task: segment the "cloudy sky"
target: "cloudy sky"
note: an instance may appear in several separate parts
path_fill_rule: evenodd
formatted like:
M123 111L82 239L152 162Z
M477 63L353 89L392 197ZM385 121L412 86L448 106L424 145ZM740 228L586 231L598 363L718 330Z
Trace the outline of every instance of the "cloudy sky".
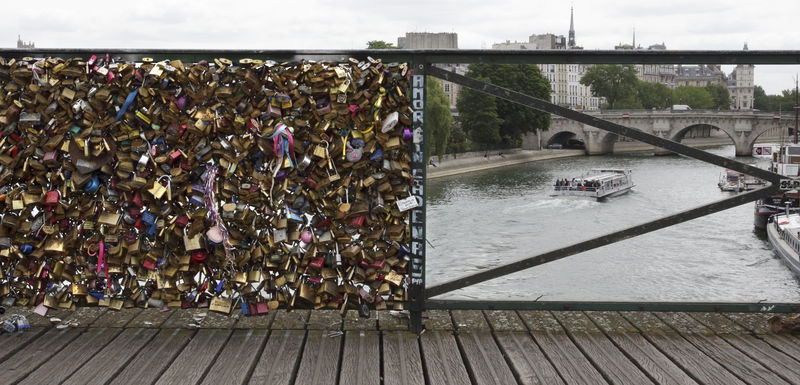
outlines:
M454 0L438 1L408 0L387 2L372 0L327 1L319 0L291 1L199 0L178 2L145 0L78 3L60 0L39 0L35 2L15 1L5 4L0 30L0 47L15 47L17 35L43 48L193 48L216 49L361 49L368 40L382 40L394 43L407 32L458 32L459 48L490 48L493 43L507 41L526 41L530 34L552 33L568 35L570 6L574 6L577 43L587 49L611 49L619 42L631 42L635 27L637 46L664 42L668 49L693 49L726 50L741 49L745 41L751 50L800 50L800 28L796 28L800 14L800 2L793 0L762 2L734 0L678 0L654 2L638 0L592 1L587 0L563 1ZM797 66L756 66L756 82L770 94L793 87L793 78L800 70Z

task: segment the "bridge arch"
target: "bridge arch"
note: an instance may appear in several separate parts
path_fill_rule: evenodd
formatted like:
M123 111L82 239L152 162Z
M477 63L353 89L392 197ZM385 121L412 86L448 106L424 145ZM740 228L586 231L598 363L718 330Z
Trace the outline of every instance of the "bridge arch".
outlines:
M571 141L574 145L574 141L578 141L585 144L586 139L582 132L578 131L578 132L567 130L563 130L565 131L553 132L552 131L550 136L547 140L546 145L548 147L554 144L560 144L564 148L568 148Z

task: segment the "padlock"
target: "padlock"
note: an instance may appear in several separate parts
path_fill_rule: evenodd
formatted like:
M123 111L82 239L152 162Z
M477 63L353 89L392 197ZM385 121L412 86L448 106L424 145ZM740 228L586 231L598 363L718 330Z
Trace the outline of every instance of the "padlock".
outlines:
M346 157L347 161L352 162L357 162L361 160L363 155L363 151L365 144L362 140L354 139L347 142L346 148Z

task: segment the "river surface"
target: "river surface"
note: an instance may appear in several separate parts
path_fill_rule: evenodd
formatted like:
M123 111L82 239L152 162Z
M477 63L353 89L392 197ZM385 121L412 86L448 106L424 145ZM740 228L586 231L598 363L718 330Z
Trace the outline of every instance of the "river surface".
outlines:
M556 159L434 179L428 183L426 282L431 286L485 269L505 264L715 201L732 195L718 190L717 181L725 169L689 158L636 153L632 154ZM535 267L440 296L446 299L584 301L641 301L800 302L800 283L776 256L765 236L753 228L753 202L737 207ZM548 196L555 179L578 177L595 167L630 168L636 185L631 192L602 201ZM709 149L713 154L734 158L733 145ZM763 167L769 162L764 159L736 158L744 162L755 162Z

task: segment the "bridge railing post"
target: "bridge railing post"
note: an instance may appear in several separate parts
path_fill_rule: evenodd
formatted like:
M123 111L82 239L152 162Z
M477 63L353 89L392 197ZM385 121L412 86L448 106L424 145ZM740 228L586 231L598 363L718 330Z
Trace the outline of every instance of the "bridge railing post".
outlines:
M412 209L410 215L411 242L409 251L410 263L410 270L408 286L408 297L410 318L409 326L411 331L418 334L423 331L422 318L422 313L425 309L425 264L426 196L425 192L426 182L426 162L428 151L425 141L425 124L426 84L425 73L428 65L424 56L414 56L412 60L411 103L413 111L412 124L413 135L410 164L413 180L411 188L411 195L417 199L418 206Z

